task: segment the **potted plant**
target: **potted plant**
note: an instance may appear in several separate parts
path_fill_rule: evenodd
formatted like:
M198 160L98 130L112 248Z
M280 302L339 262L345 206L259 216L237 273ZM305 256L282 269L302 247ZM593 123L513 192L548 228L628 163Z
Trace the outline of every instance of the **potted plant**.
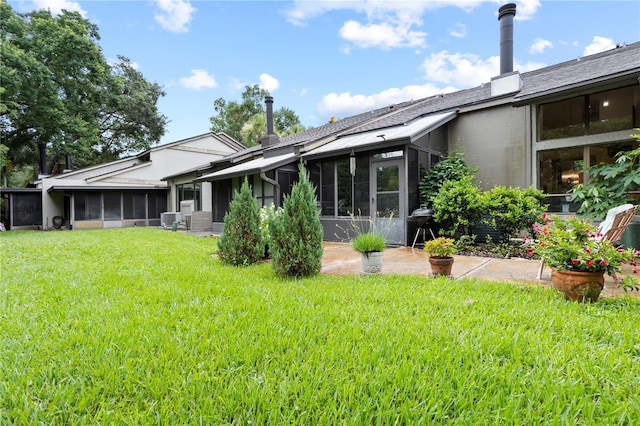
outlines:
M433 276L450 276L454 260L453 255L456 249L453 238L439 237L425 242L424 251L429 254L429 260L431 267Z
M362 269L365 274L376 274L381 272L382 268L382 264L383 252L386 246L387 238L393 225L393 215L390 217L380 217L377 213L375 217L363 218L360 214L356 215L350 213L350 218L349 225L346 229L336 224L342 235L347 237L350 241L352 248L361 254ZM340 239L344 238L337 234L335 234Z
M351 243L353 249L361 253L362 266L364 274L371 274L380 273L382 268L382 259L383 253L386 243L385 239L382 235L370 232L357 234L352 240Z
M621 266L628 262L635 264L635 259L639 254L635 250L630 248L625 250L617 247L610 241L602 239L594 226L585 221L574 218L563 220L557 216L551 217L543 213L543 223L534 225L533 229L537 239L530 250L540 256L552 269L552 287L564 294L566 299L584 302L596 302L604 286L604 273L610 275L620 271ZM624 288L635 288L637 284L636 280L629 276L620 282Z

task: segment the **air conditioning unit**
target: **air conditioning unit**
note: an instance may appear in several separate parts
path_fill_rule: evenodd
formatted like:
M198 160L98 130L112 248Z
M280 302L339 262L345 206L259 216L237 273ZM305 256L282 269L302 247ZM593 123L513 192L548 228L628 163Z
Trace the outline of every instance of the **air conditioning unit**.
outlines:
M161 226L164 227L171 227L174 221L175 222L180 222L181 220L181 213L179 212L163 212L165 213L161 213Z

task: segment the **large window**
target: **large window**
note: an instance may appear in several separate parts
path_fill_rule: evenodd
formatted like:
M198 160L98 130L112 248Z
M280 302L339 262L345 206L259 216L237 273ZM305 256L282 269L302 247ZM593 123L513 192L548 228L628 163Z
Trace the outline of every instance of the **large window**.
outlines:
M177 197L177 209L179 212L181 201L186 200L194 200L194 209L197 211L201 210L201 183L188 183L186 184L176 185Z
M167 199L166 194L162 193L148 193L148 219L160 219L161 213L166 211L167 205Z
M74 208L75 220L102 220L102 194L99 192L77 192L74 196Z
M309 165L311 182L315 185L318 191L317 195L321 208L321 216L346 216L352 214L367 216L370 212L369 163L369 156L356 156L356 165L355 176L351 175L349 156L345 156L334 160L324 160L320 162L310 162Z
M566 196L575 185L586 182L587 176L583 168L602 163L612 164L615 160L615 156L618 152L632 150L633 144L629 143L618 143L614 144L565 148L542 151L538 152L539 188L548 195L544 202L549 205L549 211L554 212L565 211L563 212L574 211L578 208L579 204L569 202L570 197Z
M27 226L42 225L42 208L41 193L16 193L11 196L12 206L12 226Z
M538 109L538 137L540 141L546 140L581 136L630 129L640 125L640 86L635 85L622 88L592 94L540 105Z
M121 198L121 192L105 192L103 196L104 196L104 220L107 221L111 220L116 221L122 219Z
M123 193L124 219L146 219L146 193Z

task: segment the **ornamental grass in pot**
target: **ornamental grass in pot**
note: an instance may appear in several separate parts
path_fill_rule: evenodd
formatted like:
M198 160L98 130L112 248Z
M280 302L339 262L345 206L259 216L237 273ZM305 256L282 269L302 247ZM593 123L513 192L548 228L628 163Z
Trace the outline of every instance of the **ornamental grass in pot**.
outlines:
M597 300L604 286L604 274L613 275L621 270L622 265L627 264L637 267L637 259L640 253L631 248L627 249L616 247L611 241L605 240L598 233L596 227L587 222L576 218L562 219L558 216L550 216L544 213L542 223L535 224L533 228L536 239L531 245L530 252L536 254L547 264L552 268L552 283L553 287L564 294L567 299L572 300L593 302ZM628 276L620 282L624 290L637 289L638 283L635 278Z
M452 238L443 237L439 237L425 242L424 251L428 254L433 276L450 276L454 260L453 255L456 251L455 242Z

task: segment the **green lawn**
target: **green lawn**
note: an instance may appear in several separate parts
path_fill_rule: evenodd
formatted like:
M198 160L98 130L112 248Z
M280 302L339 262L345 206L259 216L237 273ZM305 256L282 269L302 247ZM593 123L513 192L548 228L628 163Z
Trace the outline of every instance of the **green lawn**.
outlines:
M277 279L268 263L243 269L224 266L213 255L216 240L153 229L129 229L59 232L9 232L0 234L1 256L0 307L0 424L21 424L271 424L344 425L457 423L462 424L632 424L640 419L640 302L636 299L603 300L593 305L565 302L560 295L546 288L466 280L453 281L416 276L318 277L296 281Z

